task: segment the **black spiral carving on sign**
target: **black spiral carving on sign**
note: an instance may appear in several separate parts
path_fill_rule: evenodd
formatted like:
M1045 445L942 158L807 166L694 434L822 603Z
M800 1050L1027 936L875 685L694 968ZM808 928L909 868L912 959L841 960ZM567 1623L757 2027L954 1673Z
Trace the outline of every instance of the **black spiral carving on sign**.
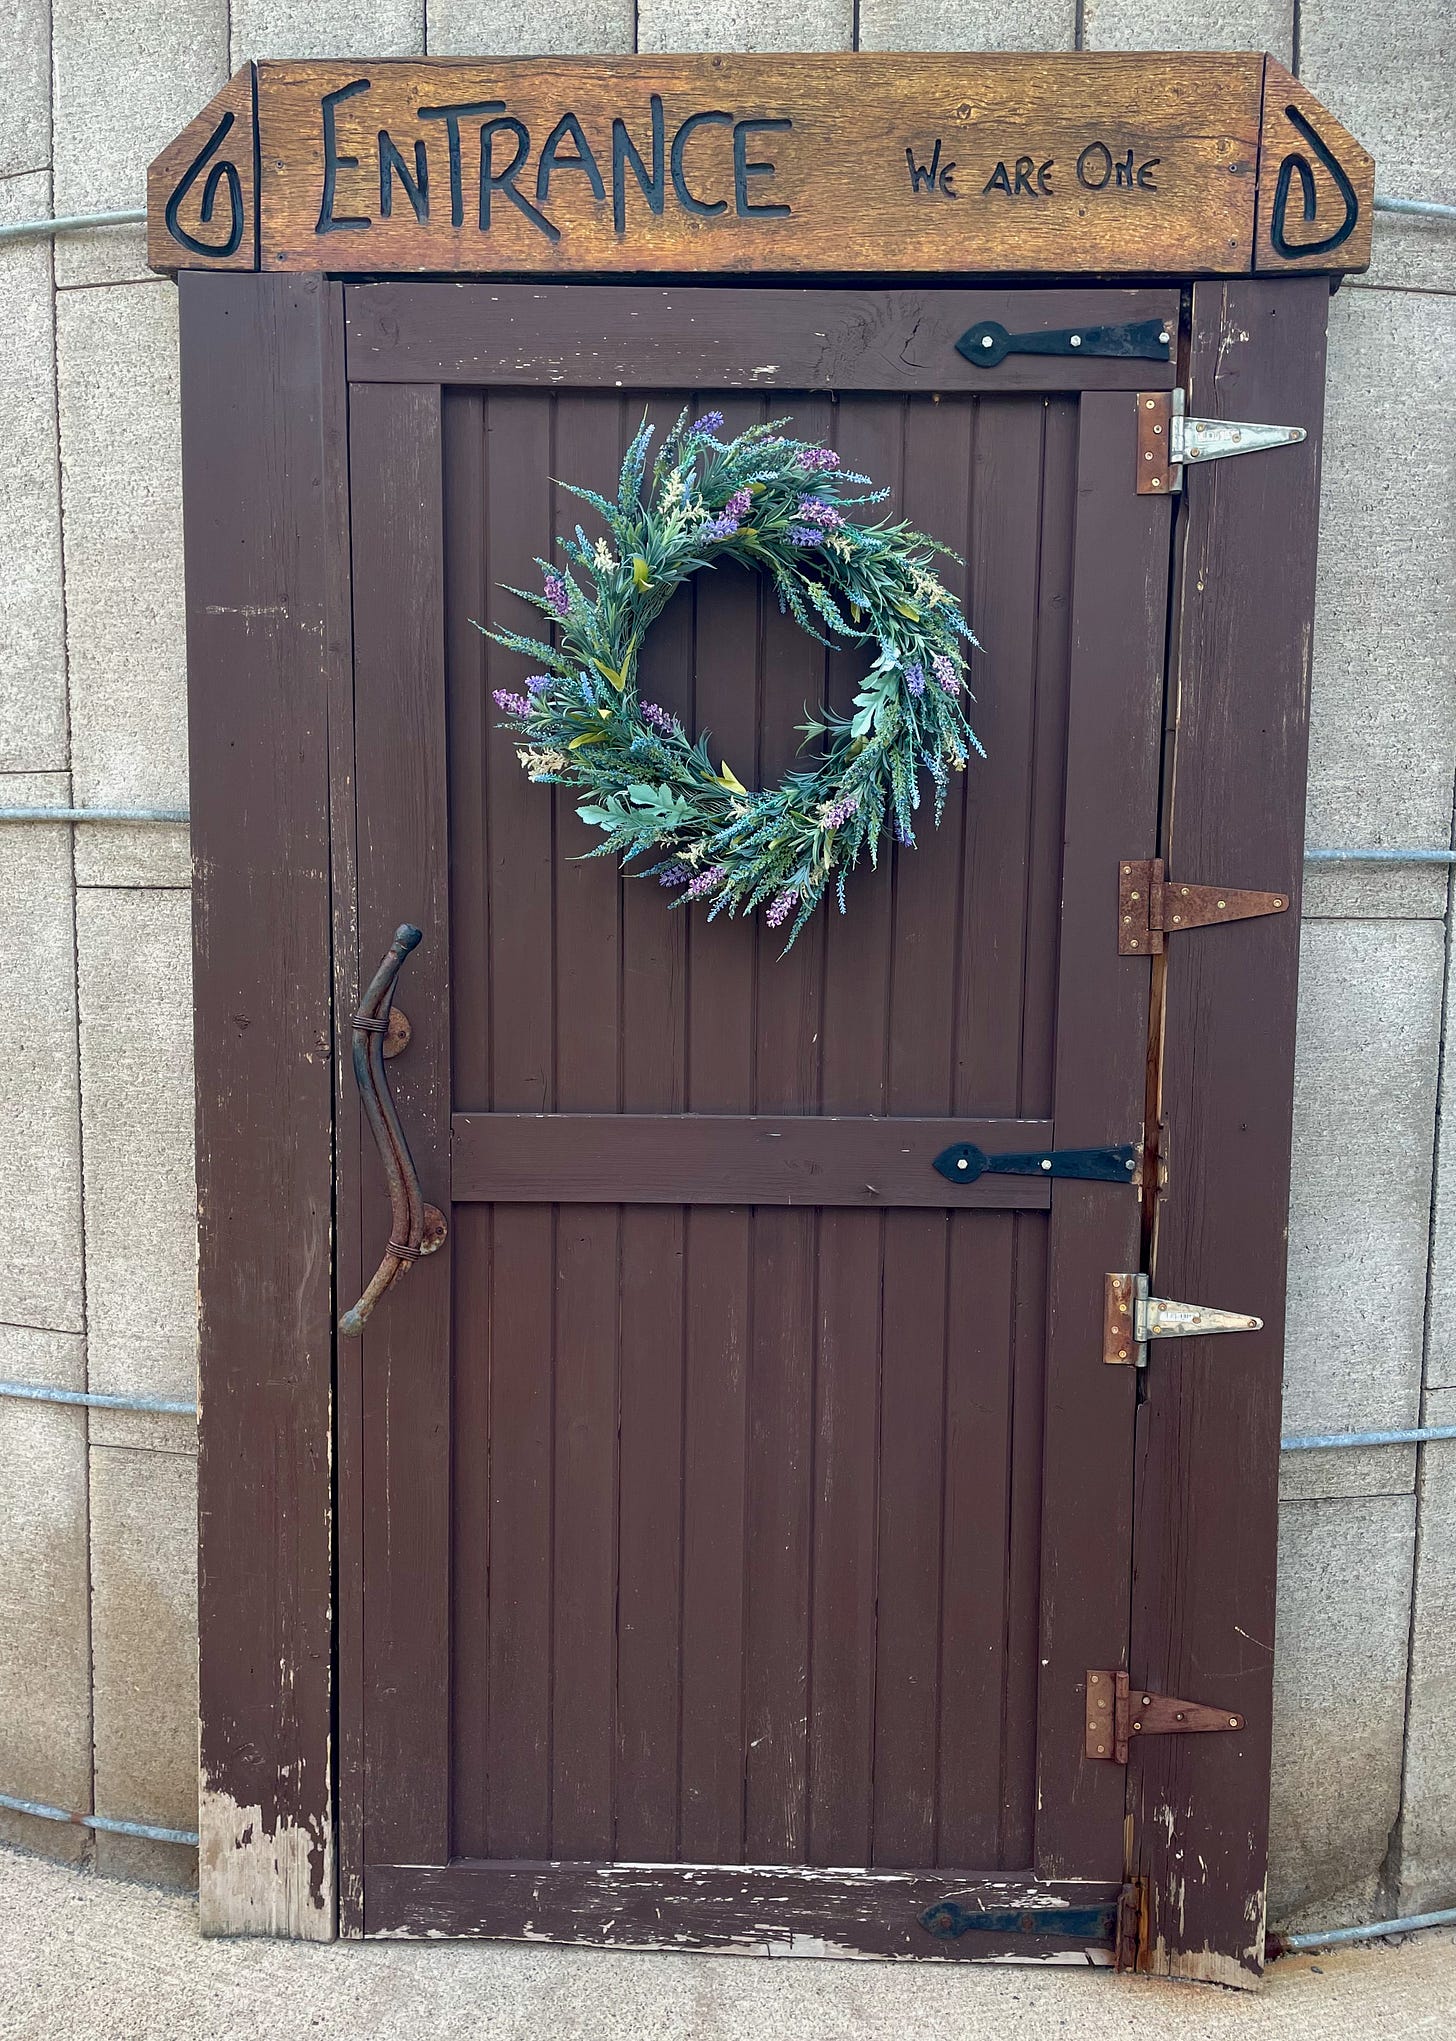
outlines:
M1320 239L1306 243L1292 243L1285 232L1291 184L1298 175L1302 197L1302 217L1307 224L1317 217L1317 199L1313 169L1306 155L1296 150L1284 157L1277 176L1270 223L1270 238L1275 251L1284 259L1300 259L1325 254L1341 245L1352 234L1359 216L1359 200L1345 170L1310 123L1294 105L1286 106L1286 116L1332 177L1344 203L1344 218L1338 229Z
M179 223L179 207L235 123L234 113L226 112L173 191L165 209L165 223L171 236L193 254L223 260L235 253L241 243L245 223L240 174L235 164L228 159L214 163L204 184L200 206L200 223L210 226L214 214L219 186L225 181L227 185L230 217L229 231L223 243L211 243L200 240Z

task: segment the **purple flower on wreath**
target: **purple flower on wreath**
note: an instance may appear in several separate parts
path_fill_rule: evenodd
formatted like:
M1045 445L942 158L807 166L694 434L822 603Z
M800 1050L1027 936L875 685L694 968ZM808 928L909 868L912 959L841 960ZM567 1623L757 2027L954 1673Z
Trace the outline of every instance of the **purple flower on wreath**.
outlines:
M661 734L668 735L672 733L674 726L674 719L670 713L658 704L650 702L640 702L639 707L639 715L644 722Z
M923 665L918 660L905 667L904 671L907 688L912 697L918 698L924 695L926 682Z
M723 507L723 515L740 521L748 514L751 507L751 494L748 488L740 487L729 498Z
M686 898L690 900L699 900L716 890L726 876L726 867L714 866L696 875L688 886Z
M915 841L913 833L907 825L897 819L895 825L894 832L896 840L902 847L914 847Z
M680 863L674 863L664 867L658 876L661 887L678 887L687 883L692 875L688 867Z
M943 691L949 695L958 695L962 685L953 660L947 654L935 654L932 663L936 678Z
M545 599L558 616L564 618L569 613L570 603L567 583L562 575L553 570L545 571L543 584Z
M527 676L524 684L528 694L534 697L549 689L552 682L552 676L541 673Z
M843 515L837 508L820 498L806 495L799 502L798 513L805 522L819 526L827 530L838 530L846 523Z
M816 546L822 543L824 534L815 528L806 526L789 526L786 535L789 543L796 547L804 548Z
M765 918L770 927L779 928L797 906L800 896L796 889L785 889L778 894L766 910Z
M515 718L525 718L531 715L533 705L527 697L502 688L494 691L493 698L502 711Z
M798 466L809 471L832 470L840 467L840 456L831 449L822 447L802 448L798 456Z
M719 541L728 539L735 535L739 528L738 519L725 511L723 515L705 522L701 528L702 537L709 541Z
M725 422L724 415L721 411L711 410L695 420L690 428L690 436L709 437L721 430Z
M822 816L822 826L827 829L836 829L842 827L858 810L858 798L854 796L842 796L825 809Z

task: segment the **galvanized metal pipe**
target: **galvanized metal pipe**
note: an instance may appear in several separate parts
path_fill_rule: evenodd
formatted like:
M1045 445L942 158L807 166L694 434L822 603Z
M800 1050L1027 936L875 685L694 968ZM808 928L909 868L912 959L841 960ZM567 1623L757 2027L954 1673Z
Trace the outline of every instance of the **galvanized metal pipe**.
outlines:
M1390 863L1447 865L1456 863L1456 850L1441 848L1395 848L1370 847L1364 848L1314 849L1305 851L1305 862L1321 864L1344 863Z
M143 208L98 213L35 219L0 225L0 241L10 241L51 238L57 235L121 225L144 224L147 216Z
M1276 1951L1281 1953L1320 1948L1434 1927L1456 1925L1456 1907L1423 1914L1403 1917L1345 1928L1272 1934L1269 1938Z
M1357 1448L1456 1439L1456 1425L1323 1435L1308 1435L1281 1438L1281 1451L1288 1452L1324 1449Z
M40 1385L14 1381L0 1381L0 1396L58 1404L189 1416L195 1419L197 1415L196 1405L188 1401L155 1396L69 1390L49 1385Z
M0 823L65 823L88 822L128 823L187 823L191 817L188 809L148 809L59 807L45 808L26 807L22 808L0 808Z
M1373 201L1374 211L1381 212L1456 220L1456 205L1426 200L1396 198L1377 194Z
M81 1813L0 1793L0 1809L27 1814L41 1819L81 1826L105 1832L170 1843L194 1846L199 1845L199 1833Z

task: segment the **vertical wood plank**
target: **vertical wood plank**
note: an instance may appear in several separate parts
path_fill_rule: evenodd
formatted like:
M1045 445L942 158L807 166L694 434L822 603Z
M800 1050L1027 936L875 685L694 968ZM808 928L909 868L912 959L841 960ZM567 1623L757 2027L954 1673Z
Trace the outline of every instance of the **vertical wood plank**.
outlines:
M500 1207L493 1216L495 1269L511 1276L492 1285L490 1424L491 1475L487 1838L491 1855L547 1856L551 1831L552 1557L554 1499L556 1227L552 1208ZM552 804L527 780L516 759L514 742L490 703L486 713L486 805L489 833L490 1100L493 1109L546 1111L554 1107L555 993L551 931L558 871ZM505 591L537 584L536 556L551 557L552 410L538 393L491 390L486 396L485 515L491 618L539 636L540 614ZM485 689L520 684L520 660L488 643Z
M329 698L348 659L348 571L340 293L321 280L190 274L181 280L184 524L194 879L193 918L199 1241L200 1918L204 1933L266 1933L328 1939L335 1919L331 1746L330 1534L332 1077L329 886Z
M1177 877L1283 892L1292 905L1285 915L1200 931L1167 947L1162 1091L1171 1176L1159 1212L1152 1269L1159 1290L1261 1315L1264 1331L1167 1355L1154 1348L1139 1416L1132 1667L1138 1680L1245 1715L1241 1734L1166 1739L1136 1749L1128 1777L1139 1874L1146 1880L1148 1935L1139 1966L1160 1973L1247 1985L1262 1970L1282 1351L1310 646L1314 594L1328 289L1315 278L1195 286L1189 402L1199 413L1303 425L1305 443L1189 476L1175 624L1173 795L1163 851Z
M360 976L367 979L401 921L414 921L426 934L398 988L414 1030L409 1050L391 1064L390 1082L426 1199L448 1203L451 1030L445 733L441 406L439 389L401 384L355 389L350 404ZM445 1862L449 1856L450 1506L449 1466L452 1242L448 1240L379 1303L362 1343L364 1482L371 1502L364 1521L365 1829L366 1862ZM382 1179L365 1203L365 1261L372 1269L389 1234L389 1207Z
M1115 954L1117 864L1131 842L1152 842L1156 826L1169 556L1169 506L1133 491L1135 412L1126 395L1085 394L1079 432L1053 1117L1059 1147L1137 1142L1144 1118L1149 982L1147 962ZM1120 1186L1060 1181L1052 1186L1042 1541L1036 1867L1048 1876L1073 1863L1078 1875L1117 1878L1122 1871L1121 1768L1084 1758L1084 1691L1088 1667L1123 1665L1127 1648L1135 1370L1109 1369L1101 1359L1101 1312L1106 1272L1136 1266L1140 1240L1138 1199Z
M808 1817L808 1710L811 1578L810 1501L814 1486L814 1328L817 1298L817 1213L762 1208L754 1217L752 1355L749 1394L748 1562L745 1667L745 1848L750 1862L800 1861ZM755 1110L813 1112L818 1106L825 914L816 914L786 955L783 934L756 916ZM764 605L758 680L757 786L780 779L796 755L803 702L822 697L825 681L824 651L771 601ZM811 440L828 436L830 408L821 398L800 398L791 406L793 435Z
M616 1854L626 1859L666 1861L678 1848L684 1436L685 1212L628 1206L622 1212ZM688 913L671 910L657 882L627 876L621 881L623 926L621 1073L624 1110L676 1113L685 1109ZM693 590L680 590L648 635L639 677L640 694L693 724ZM610 497L624 445L640 413L613 403L610 464L599 487ZM676 399L650 407L660 435L670 427L680 408Z
M557 1213L552 1690L552 1856L604 1859L613 1851L613 1781L616 1735L618 1352L621 1217L618 1207L571 1203ZM555 790L555 909L552 925L556 982L579 995L555 1002L555 1109L562 1111L615 1111L620 1105L622 888L616 861L587 856L599 837L578 819L571 790ZM620 462L618 407L592 393L562 392L556 399L551 475L610 490ZM563 491L554 491L550 533L570 533L582 506ZM543 556L561 563L561 550L551 543Z
M893 1211L885 1215L878 1548L879 1556L873 1828L873 1861L883 1866L935 1862L947 1304L947 1214ZM956 947L953 933L961 905L966 776L953 775L940 828L927 808L920 812L915 850L896 849L893 858L893 919L886 1098L890 1114L948 1110L954 1052ZM896 509L918 527L963 536L968 525L973 410L908 399L902 409L902 444L892 484ZM927 469L925 451L933 438L935 454Z
M971 655L972 719L991 763L973 763L966 783L961 913L949 931L955 943L953 1110L1020 1111L1022 1034L1029 1024L1052 1034L1052 1013L1027 1013L1028 883L1034 844L1032 794L1044 681L1055 691L1065 685L1064 664L1044 676L1038 660L1044 514L1044 410L992 396L977 404L968 524L966 608L985 650ZM950 1866L1002 1863L1001 1808L1008 1786L1006 1681L1013 1579L1027 1592L1015 1538L1026 1534L1016 1510L1035 1466L1012 1460L1012 1430L1017 1374L1013 1324L1019 1286L1037 1271L1016 1259L1016 1221L988 1214L949 1218L945 1474L940 1675L937 1861Z
M808 1853L813 1863L869 1866L871 1850L874 1732L877 1518L884 1217L879 1213L829 1209L820 1214L816 1378ZM842 917L831 906L826 919L821 1108L826 1113L883 1113L885 1106L892 898L892 859L883 858L877 871L856 874L854 914ZM896 399L859 399L838 406L834 443L845 467L888 478L898 474L902 406ZM830 653L829 702L843 715L865 672L863 652L857 646Z
M753 1218L747 1210L698 1208L686 1214L684 1480L680 1845L685 1861L736 1863L744 1852L744 1644L747 1516L746 1462ZM752 1110L756 934L751 920L707 919L682 908L687 925L687 1109L699 1112ZM754 687L745 684L745 665L758 665L763 594L755 578L731 569L697 578L694 588L695 728L710 729L725 755L753 759L758 711ZM730 437L765 417L764 405L755 397L716 399Z
M490 999L487 806L484 798L485 724L491 707L485 685L486 642L472 621L487 614L483 393L451 388L443 392L444 586L449 794L452 1102L456 1108L483 1109L489 1098ZM454 1275L451 1440L452 1556L451 1744L452 1748L452 1852L463 1857L485 1853L487 1801L491 1314L493 1278L493 1213L488 1206L459 1205L452 1212Z

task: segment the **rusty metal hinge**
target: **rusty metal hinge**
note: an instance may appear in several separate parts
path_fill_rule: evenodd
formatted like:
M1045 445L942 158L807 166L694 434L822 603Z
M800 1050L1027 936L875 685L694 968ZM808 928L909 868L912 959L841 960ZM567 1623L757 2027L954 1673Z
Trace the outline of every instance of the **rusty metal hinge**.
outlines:
M1097 1669L1086 1673L1086 1758L1127 1764L1132 1738L1146 1735L1212 1733L1243 1729L1245 1717L1232 1711L1153 1692L1133 1686L1126 1672Z
M1103 1361L1110 1365L1144 1367L1147 1360L1147 1343L1152 1339L1195 1337L1263 1329L1260 1317L1150 1296L1147 1274L1119 1272L1107 1274L1105 1286Z
M1289 895L1167 881L1163 859L1120 860L1118 871L1118 950L1121 955L1162 954L1168 933L1287 912Z
M1213 461L1247 453L1298 444L1308 436L1304 428L1248 423L1186 416L1186 393L1178 390L1137 393L1137 458L1136 489L1138 494L1165 495L1181 490L1185 465Z

